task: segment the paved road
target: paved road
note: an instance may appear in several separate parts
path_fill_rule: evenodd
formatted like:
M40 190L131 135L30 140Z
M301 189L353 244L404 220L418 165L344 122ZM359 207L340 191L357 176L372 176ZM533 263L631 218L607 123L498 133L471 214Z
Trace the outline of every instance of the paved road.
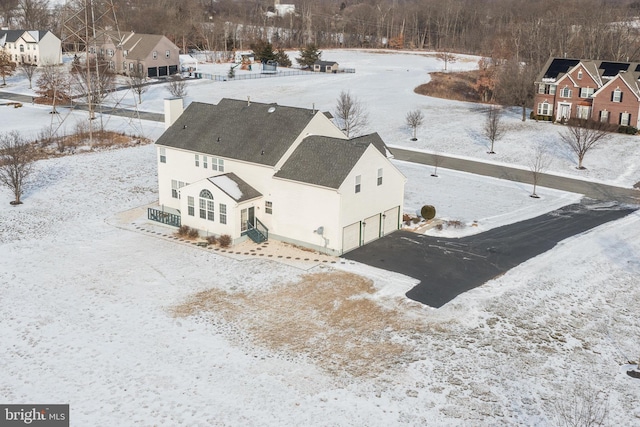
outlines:
M614 200L623 203L640 204L640 190L619 187L549 174L540 174L538 186L545 187L582 194L596 200ZM439 161L437 166L441 167L481 175L525 183L532 184L532 175L530 171L521 169L440 155L438 155ZM391 148L396 159L429 165L435 165L435 155L428 153L420 152L399 148ZM153 121L164 122L164 115L160 113L153 113L121 108L105 108L102 114L108 114L132 118L138 118ZM31 97L0 91L0 98L8 99L25 103L31 103ZM75 109L88 110L85 104L74 104Z
M433 237L400 230L343 255L344 257L383 269L398 272L420 280L419 284L405 294L409 298L435 308L439 308L460 294L483 284L531 258L547 251L564 239L586 231L599 225L628 215L634 209L596 205L574 204L532 219L490 230L480 234L458 239Z
M614 200L623 203L640 204L640 190L619 187L549 174L540 174L538 186L578 193L597 200ZM519 169L510 167L438 155L440 167L476 174L525 183L532 184L532 173L528 170ZM396 159L434 166L436 158L433 154L392 147L391 151Z
M104 106L106 107L99 107L95 110L100 113L119 116L129 118L136 118L153 121L164 122L164 114L160 113L154 113L122 108L115 108ZM16 94L13 93L0 91L0 98L23 103L24 104L32 103L32 97L26 95ZM73 109L78 110L88 111L88 108L86 104L74 103L72 107ZM70 106L59 106L59 108L67 108Z

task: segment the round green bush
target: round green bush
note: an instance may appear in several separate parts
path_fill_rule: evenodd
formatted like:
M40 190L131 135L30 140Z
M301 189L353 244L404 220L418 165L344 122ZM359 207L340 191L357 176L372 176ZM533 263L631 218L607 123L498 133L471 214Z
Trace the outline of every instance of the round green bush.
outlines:
M421 209L421 215L424 219L429 220L430 220L434 218L436 214L436 210L434 206L430 205L424 205Z

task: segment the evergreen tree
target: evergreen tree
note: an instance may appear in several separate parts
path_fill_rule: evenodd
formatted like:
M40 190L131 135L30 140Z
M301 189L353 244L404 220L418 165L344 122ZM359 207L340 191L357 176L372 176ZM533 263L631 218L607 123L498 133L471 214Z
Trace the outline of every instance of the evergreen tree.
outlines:
M279 48L276 54L276 60L279 66L286 67L291 67L292 64L290 59L286 52L283 49Z
M305 47L300 49L300 57L296 58L296 61L303 67L312 67L316 61L320 60L322 52L318 50L317 45L311 44Z
M250 45L251 49L252 49L255 60L260 62L265 63L269 61L276 61L276 54L274 53L272 44L267 42L263 40L258 40Z

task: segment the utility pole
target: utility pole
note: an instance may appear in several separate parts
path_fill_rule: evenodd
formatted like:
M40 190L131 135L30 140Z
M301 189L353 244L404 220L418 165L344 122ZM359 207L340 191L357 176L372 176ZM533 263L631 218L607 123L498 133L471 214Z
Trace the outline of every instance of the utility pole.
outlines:
M83 56L86 66L85 80L84 84L87 92L87 105L89 112L89 134L90 144L93 144L93 120L95 116L94 90L101 91L101 86L94 79L99 81L100 77L98 43L102 42L108 31L117 31L118 40L121 40L115 8L112 0L65 0L62 31L62 47L67 50L71 47L81 62ZM90 68L92 55L95 59L94 63L95 69L93 76ZM116 46L116 49L122 49L122 46ZM102 115L100 115L101 125L102 129ZM97 99L102 99L99 93ZM92 46L96 51L91 51Z

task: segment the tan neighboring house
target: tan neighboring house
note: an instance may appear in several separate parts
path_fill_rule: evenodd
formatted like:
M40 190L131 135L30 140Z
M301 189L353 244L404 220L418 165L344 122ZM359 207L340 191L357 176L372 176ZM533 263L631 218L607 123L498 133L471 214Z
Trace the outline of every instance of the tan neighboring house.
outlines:
M115 32L108 32L98 39L89 49L89 54L98 56L109 62L110 69L119 74L130 75L136 71L148 77L153 78L173 75L180 71L180 65L179 48L166 37L162 35L130 33L119 34Z
M10 55L12 61L18 64L24 63L38 66L45 65L56 65L62 63L62 55L61 40L50 31L30 30L0 30L0 47Z
M319 60L314 63L313 67L313 71L317 72L336 73L338 70L338 63L334 61L321 61Z

